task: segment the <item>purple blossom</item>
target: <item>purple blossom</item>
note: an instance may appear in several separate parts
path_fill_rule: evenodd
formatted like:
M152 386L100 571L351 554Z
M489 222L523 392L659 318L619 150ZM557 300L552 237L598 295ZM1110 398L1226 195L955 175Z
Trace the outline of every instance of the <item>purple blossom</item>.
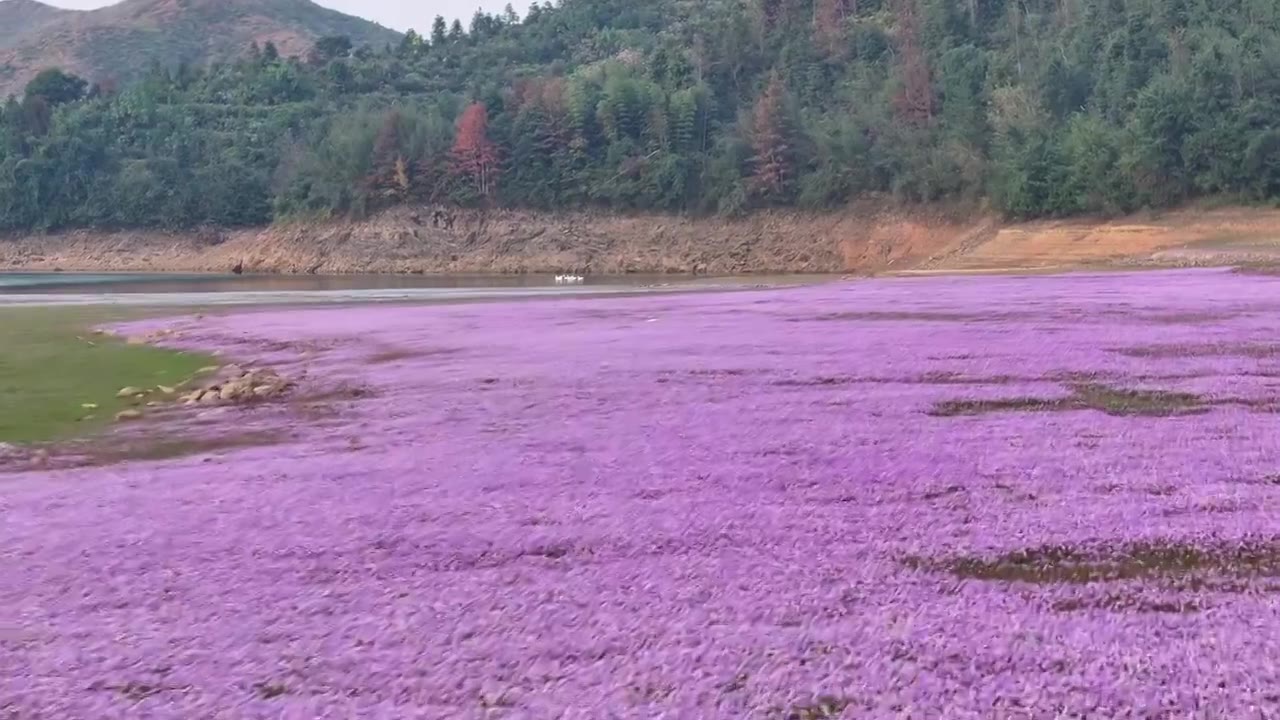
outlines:
M9 475L0 481L0 716L20 718L1263 718L1280 714L1278 595L1280 576L1280 280L1216 271L1036 277L889 279L779 291L475 305L288 310L134 324L127 332L183 327L181 343L304 378L301 397L284 406L244 407L180 429L207 436L292 423L288 442L168 460ZM1156 414L1134 390L1177 395L1186 412ZM990 409L1009 399L1043 400L1044 408ZM939 414L937 408L964 402L971 413Z

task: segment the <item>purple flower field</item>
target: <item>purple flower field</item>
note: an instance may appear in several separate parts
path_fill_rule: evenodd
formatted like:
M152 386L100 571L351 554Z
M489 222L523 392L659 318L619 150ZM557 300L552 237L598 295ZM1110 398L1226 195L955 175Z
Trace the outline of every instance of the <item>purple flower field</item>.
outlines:
M187 327L178 343L277 368L315 385L315 403L231 409L182 431L215 434L292 423L282 441L174 459L0 477L0 719L77 718L769 718L1264 718L1280 716L1280 321L1280 279L1214 270L1139 274L874 280L790 290L477 305L290 310L134 325L127 332Z

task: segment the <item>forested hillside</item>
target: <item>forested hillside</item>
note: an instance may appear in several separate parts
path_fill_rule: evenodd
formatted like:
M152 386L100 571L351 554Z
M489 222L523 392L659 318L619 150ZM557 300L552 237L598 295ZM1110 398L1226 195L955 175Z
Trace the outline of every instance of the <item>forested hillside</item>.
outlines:
M888 193L908 201L985 200L1013 217L1043 216L1167 206L1208 194L1263 201L1280 196L1280 5L1272 0L565 0L559 7L535 6L525 15L476 16L468 28L443 22L390 48L353 47L342 37L326 38L303 57L286 58L267 45L232 65L155 67L140 82L119 88L93 87L59 73L46 73L4 107L0 132L0 224L7 229L258 224L281 218L359 216L401 202L553 208L596 206L609 209L734 214L765 206L834 207L866 193Z
M78 75L91 82L104 82L117 86L134 82L155 63L166 68L240 59L254 42L272 42L285 54L304 54L319 38L340 34L359 42L380 46L400 41L401 34L371 22L322 7L309 0L119 0L98 9L82 11L57 9L35 0L0 0L0 98L18 92L42 70L53 66Z

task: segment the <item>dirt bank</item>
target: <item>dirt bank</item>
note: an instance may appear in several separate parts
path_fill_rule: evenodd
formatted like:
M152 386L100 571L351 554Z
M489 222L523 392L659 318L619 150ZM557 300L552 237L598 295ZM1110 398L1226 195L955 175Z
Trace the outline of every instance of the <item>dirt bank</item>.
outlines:
M869 203L840 212L816 213L768 211L737 219L586 213L540 213L517 211L459 211L451 228L437 227L428 208L397 208L365 221L283 225L268 228L190 232L124 231L81 231L0 239L0 270L225 271L240 263L247 272L310 273L407 272L552 272L581 268L594 273L657 272L744 273L767 272L935 272L1119 265L1204 265L1280 259L1280 211L1254 208L1190 209L1142 217L1006 223L989 214L945 208L905 208Z

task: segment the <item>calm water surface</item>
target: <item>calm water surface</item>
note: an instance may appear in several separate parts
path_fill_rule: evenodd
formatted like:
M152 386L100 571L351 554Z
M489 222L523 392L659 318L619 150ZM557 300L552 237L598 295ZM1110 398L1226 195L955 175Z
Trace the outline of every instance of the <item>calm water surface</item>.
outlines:
M421 288L449 289L454 288L494 288L565 287L554 283L554 275L280 275L75 273L0 273L0 292L44 293L93 292L108 293L306 291L359 290ZM692 281L693 277L673 275L589 276L583 285L639 287Z
M803 284L816 279L802 276L713 278L672 275L589 276L584 283L571 285L555 284L553 275L240 275L67 273L0 273L0 306L113 304L128 305L180 305L417 300L444 300L537 297L552 295L584 295L762 285Z

